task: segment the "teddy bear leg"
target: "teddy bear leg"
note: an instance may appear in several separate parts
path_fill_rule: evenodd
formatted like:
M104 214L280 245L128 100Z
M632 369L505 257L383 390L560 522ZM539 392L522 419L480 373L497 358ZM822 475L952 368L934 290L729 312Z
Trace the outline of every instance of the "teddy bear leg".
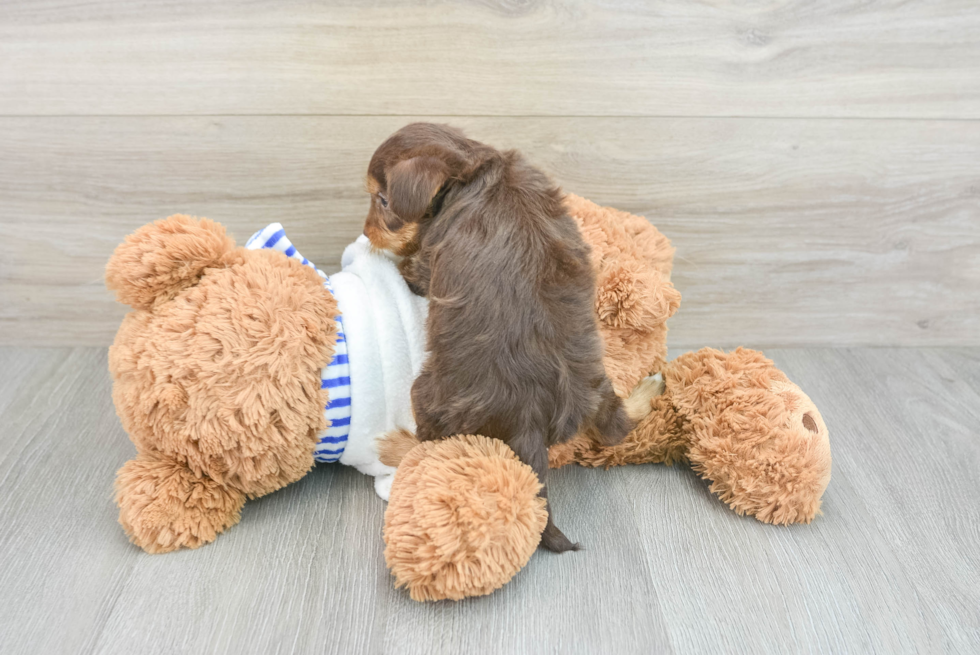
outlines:
M690 445L687 455L693 469L711 483L710 490L739 514L748 514L763 522L776 524L809 523L819 512L822 496L831 478L831 456L828 430L815 404L760 352L741 348L729 353L708 349L686 354L671 362L668 371L668 387L674 386L675 404L689 417Z
M197 476L184 465L160 453L140 453L136 458L128 462L118 471L115 484L116 502L120 509L119 521L132 542L150 553L165 553L182 547L195 548L213 541L217 535L238 522L245 497L242 492L222 485L205 476Z
M481 436L466 435L418 444L401 457L385 515L384 537L386 562L394 575L397 587L406 587L414 600L460 599L488 594L507 583L527 562L538 547L548 516L537 475L502 441Z

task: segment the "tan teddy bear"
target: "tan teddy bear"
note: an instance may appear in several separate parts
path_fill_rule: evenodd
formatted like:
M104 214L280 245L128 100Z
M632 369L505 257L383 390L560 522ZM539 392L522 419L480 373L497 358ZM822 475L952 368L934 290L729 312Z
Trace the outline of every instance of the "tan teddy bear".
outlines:
M416 446L408 398L412 377L421 364L425 309L422 299L405 300L394 262L353 243L345 253L342 271L327 280L291 245L237 248L219 224L176 215L140 229L117 248L106 270L107 285L134 310L125 318L110 352L116 409L138 452L119 472L115 487L121 522L132 541L150 553L201 546L238 521L244 500L263 495L303 477L324 452L375 477L379 495L390 496L385 525L386 557L399 585L407 586L415 599L459 598L488 593L507 582L535 551L545 519L537 478L503 443L470 434ZM597 279L595 308L605 343L605 365L617 392L648 415L618 447L602 448L584 434L552 450L552 466L576 462L591 466L687 460L734 509L777 524L812 520L831 471L826 428L811 401L758 353L700 351L666 364L666 322L681 300L669 279L674 248L647 220L569 196L566 203L592 250ZM324 372L338 362L341 344L350 355L349 432L329 409L339 401ZM386 369L386 383L380 386L362 360L382 341L388 353L373 364L378 369L407 351L402 366ZM369 316L393 307L382 324L397 323L393 351L390 335L368 334ZM662 383L647 376L661 372Z
M246 497L260 497L299 479L311 469L318 434L328 428L323 409L329 400L326 389L320 389L319 371L334 354L336 303L315 272L275 251L236 249L222 226L211 221L177 216L140 228L117 249L106 268L106 281L119 300L135 308L124 319L109 354L115 408L138 453L117 473L116 490L120 522L134 543L151 553L201 546L238 521Z

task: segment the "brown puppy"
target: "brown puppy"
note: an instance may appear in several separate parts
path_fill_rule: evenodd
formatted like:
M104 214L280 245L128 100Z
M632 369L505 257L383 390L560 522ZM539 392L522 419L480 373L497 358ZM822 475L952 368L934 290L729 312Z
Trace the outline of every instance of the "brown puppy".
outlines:
M544 174L527 163L516 151L501 152L472 140L449 126L416 123L399 130L378 148L369 165L368 186L373 198L364 230L374 247L401 255L400 271L414 292L430 297L427 337L428 357L411 390L419 440L437 439L457 434L481 434L502 440L545 481L548 468L548 446L567 440L587 426L608 444L615 444L633 425L605 373L601 358L601 343L593 310L594 279L588 250L571 218L563 210L561 192ZM540 543L549 550L560 552L577 548L554 525L550 517Z

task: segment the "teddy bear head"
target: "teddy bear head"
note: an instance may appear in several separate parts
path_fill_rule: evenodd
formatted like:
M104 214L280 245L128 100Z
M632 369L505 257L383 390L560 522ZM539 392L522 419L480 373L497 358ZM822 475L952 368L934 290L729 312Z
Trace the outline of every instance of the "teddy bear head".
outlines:
M300 478L312 467L317 435L327 427L323 412L328 393L320 388L320 370L334 356L336 303L315 271L275 251L238 249L219 223L178 214L136 230L116 250L106 268L106 285L134 309L124 319L109 353L115 408L140 455L121 470L116 482L122 522L136 542L143 522L143 541L150 540L149 551L194 544L195 538L160 533L160 526L182 522L171 514L200 507L202 515L185 517L189 532L220 531L221 523L233 522L244 498L264 495ZM207 507L218 508L220 516L208 518Z

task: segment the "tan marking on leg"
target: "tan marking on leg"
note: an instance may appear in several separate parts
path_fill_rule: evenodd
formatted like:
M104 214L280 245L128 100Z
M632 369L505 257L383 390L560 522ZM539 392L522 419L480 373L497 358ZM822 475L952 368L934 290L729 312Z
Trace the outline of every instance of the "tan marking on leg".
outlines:
M643 378L633 390L628 398L624 400L624 406L628 415L634 422L638 422L651 413L653 399L663 394L665 390L665 383L660 375Z
M384 434L377 441L377 446L379 457L379 461L387 466L397 467L400 463L403 457L419 443L415 434L405 429L397 429Z

